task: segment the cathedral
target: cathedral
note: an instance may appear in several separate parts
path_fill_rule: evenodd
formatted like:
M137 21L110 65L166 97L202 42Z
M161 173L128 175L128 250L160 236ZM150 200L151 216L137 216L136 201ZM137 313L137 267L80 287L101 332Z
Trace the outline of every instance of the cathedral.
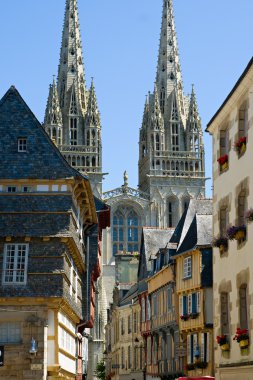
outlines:
M128 174L125 171L123 182L119 187L110 191L103 192L102 184L103 180L101 122L93 79L89 88L86 84L77 6L77 0L67 0L66 4L59 64L57 79L50 86L44 122L44 127L67 161L80 172L88 175L91 181L94 194L111 206L111 227L106 230L103 236L103 270L98 291L101 297L98 302L97 309L102 325L106 323L106 310L112 299L112 293L115 282L115 256L120 253L133 254L139 251L141 239L142 227L170 228L176 226L190 199L205 198L205 169L203 136L194 87L189 97L184 95L172 0L163 0L162 21L156 78L153 91L148 93L144 107L143 119L139 134L139 160L138 164L139 176L137 190L128 186ZM104 336L100 336L101 343Z

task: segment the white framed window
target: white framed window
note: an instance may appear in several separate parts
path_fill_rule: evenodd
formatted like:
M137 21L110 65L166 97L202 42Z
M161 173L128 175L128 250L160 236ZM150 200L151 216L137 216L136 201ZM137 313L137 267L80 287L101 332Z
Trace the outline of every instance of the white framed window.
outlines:
M21 343L21 323L19 322L3 322L1 323L0 324L0 344L15 343Z
M75 338L68 332L63 328L60 325L59 328L59 347L64 350L68 352L74 356L76 355L75 342Z
M193 257L189 256L184 259L183 274L183 278L186 279L191 277L192 275L192 258Z
M27 152L27 139L25 138L19 138L18 141L18 152Z
M27 272L28 254L29 244L5 244L4 249L4 256L3 271L2 284L26 284L27 278Z

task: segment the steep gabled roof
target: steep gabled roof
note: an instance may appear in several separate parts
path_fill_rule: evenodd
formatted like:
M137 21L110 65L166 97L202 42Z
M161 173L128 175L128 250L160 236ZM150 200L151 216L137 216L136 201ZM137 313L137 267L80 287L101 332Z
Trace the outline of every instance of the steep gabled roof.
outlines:
M175 231L177 231L177 235L174 234L170 242L177 243L177 248L174 252L174 256L175 255L192 250L200 246L207 246L211 244L212 236L212 201L207 199L192 199L189 204L188 208L181 218Z
M0 148L2 152L0 159L0 179L56 179L76 177L81 175L67 163L56 147L51 141L39 122L14 86L12 86L3 97L0 101L0 129L1 137ZM18 152L18 138L27 138L27 152Z
M165 248L169 242L174 231L175 230L170 228L164 229L148 227L143 227L142 238L139 264L138 273L138 279L139 281L146 277L151 270L151 263L150 258L155 256L157 252L160 248Z

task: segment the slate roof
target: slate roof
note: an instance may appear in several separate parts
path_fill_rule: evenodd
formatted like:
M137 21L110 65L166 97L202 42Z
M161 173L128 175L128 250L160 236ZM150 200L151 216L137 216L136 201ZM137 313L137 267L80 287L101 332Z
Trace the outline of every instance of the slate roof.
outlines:
M166 246L169 242L171 237L174 232L174 229L169 228L167 229L151 228L143 228L144 246L147 259L148 260L155 257L157 252L160 248L165 248Z
M175 229L167 228L164 229L152 227L143 227L142 234L142 240L141 245L139 265L138 272L138 279L139 281L146 277L151 270L152 266L150 259L155 258L157 251L161 248L165 248L169 242Z
M181 218L175 231L172 237L170 242L177 243L177 248L175 252L174 250L174 255L178 254L192 250L197 247L203 246L207 246L211 245L212 237L212 200L206 199L192 199L189 204L187 209Z
M0 212L6 212L11 213L18 212L20 213L25 212L29 213L30 212L71 212L73 209L73 203L71 195L61 195L52 193L48 193L45 195L38 195L38 193L33 194L21 193L20 195L16 195L16 193L0 193Z
M12 86L3 97L0 101L0 132L1 136L0 145L0 151L5 153L0 156L0 179L52 179L69 178L82 175L70 166L60 153L32 112L14 86ZM18 152L18 138L27 138L27 152Z

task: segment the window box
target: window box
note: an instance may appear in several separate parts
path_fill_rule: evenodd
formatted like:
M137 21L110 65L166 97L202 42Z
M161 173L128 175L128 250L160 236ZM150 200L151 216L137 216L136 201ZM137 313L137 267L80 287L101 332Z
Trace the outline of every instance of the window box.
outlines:
M189 317L192 319L196 319L199 315L199 313L197 312L193 313L190 313Z
M240 348L244 349L248 347L249 345L249 337L248 330L246 329L237 328L236 333L233 339L234 340L238 342L236 343L239 343Z
M246 227L245 225L242 225L238 226L230 226L227 231L228 238L231 240L236 240L239 242L241 242L245 240L246 236Z
M227 251L228 247L228 238L224 236L218 236L218 237L213 239L212 246L214 247L218 247L220 251L221 254Z
M188 363L186 366L186 370L189 371L195 370L196 366L194 363Z
M195 366L197 367L195 368L203 369L207 368L208 364L207 362L203 361L198 361L200 362L196 362Z
M220 347L222 351L228 351L230 350L230 346L226 335L221 335L223 336L218 336L217 335L216 340Z
M245 136L240 138L239 139L235 144L234 146L236 151L237 151L239 157L243 155L244 154L246 150L247 139Z
M220 171L222 172L228 169L228 155L226 154L218 158L218 160L217 160L220 166Z
M182 321L187 321L189 319L189 315L187 314L185 315L181 315L180 318Z

